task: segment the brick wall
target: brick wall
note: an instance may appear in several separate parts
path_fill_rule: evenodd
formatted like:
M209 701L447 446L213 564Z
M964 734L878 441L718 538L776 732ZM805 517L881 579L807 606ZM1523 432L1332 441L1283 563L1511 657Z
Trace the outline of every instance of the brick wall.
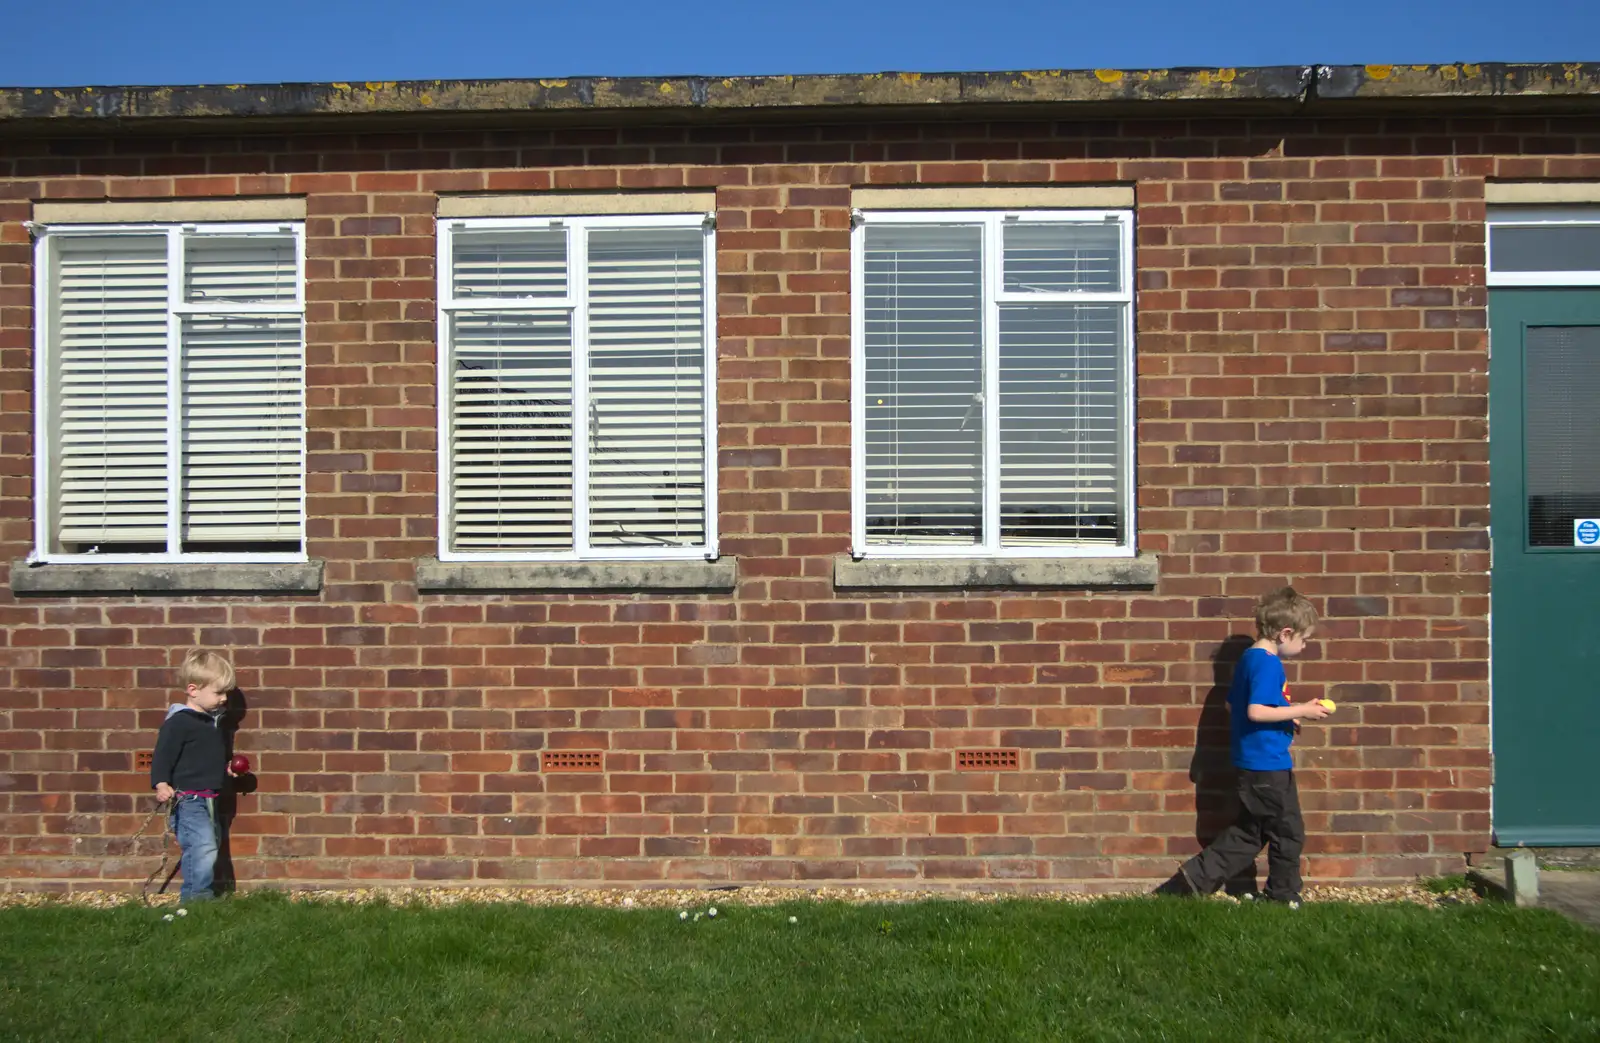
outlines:
M328 562L320 597L0 599L0 874L12 888L139 880L155 866L157 842L129 840L151 804L133 753L150 747L170 692L169 665L194 643L232 650L248 707L237 745L255 757L260 789L240 797L231 845L241 879L312 881L966 880L1123 889L1161 878L1229 813L1216 760L1226 761L1220 654L1262 590L1290 581L1315 598L1327 617L1307 658L1288 667L1296 695L1327 694L1342 708L1298 741L1311 879L1388 879L1453 870L1488 841L1486 338L1483 241L1484 177L1600 177L1600 121L1198 121L601 129L68 140L11 144L0 165L0 553L10 562L32 546L30 200L298 194L308 201L309 553ZM845 594L832 588L831 557L849 546L848 211L852 184L1134 183L1138 197L1139 545L1162 555L1154 593ZM436 550L434 216L437 192L651 189L714 186L718 198L720 531L741 572L734 595L439 596L416 593L413 560ZM604 774L540 774L540 749L606 748ZM955 772L954 748L1021 747L1017 773Z

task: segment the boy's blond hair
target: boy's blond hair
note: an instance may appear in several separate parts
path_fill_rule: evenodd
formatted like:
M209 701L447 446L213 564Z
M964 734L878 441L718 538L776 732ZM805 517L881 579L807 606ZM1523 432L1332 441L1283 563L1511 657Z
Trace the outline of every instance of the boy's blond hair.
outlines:
M205 649L193 649L187 653L177 670L178 687L185 688L192 684L202 688L215 683L218 690L225 693L232 690L235 684L235 672L230 662L218 653Z
M1318 614L1311 601L1289 586L1265 594L1258 602L1255 613L1258 636L1274 638L1285 628L1299 634L1307 634L1318 622Z

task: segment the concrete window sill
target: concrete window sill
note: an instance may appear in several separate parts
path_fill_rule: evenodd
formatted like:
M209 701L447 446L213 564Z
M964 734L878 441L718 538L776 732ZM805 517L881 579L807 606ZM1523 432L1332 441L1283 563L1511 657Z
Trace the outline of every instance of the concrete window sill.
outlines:
M1150 590L1159 580L1159 556L1145 551L1132 558L1011 558L931 559L886 558L855 560L846 555L834 559L834 586L840 590L883 590L906 589L937 590L994 589L1123 590Z
M442 562L434 558L421 558L416 561L418 591L429 593L518 593L605 592L726 593L734 590L737 579L736 559L729 557L717 561L693 560L663 561L516 562Z
M314 595L322 589L323 561L314 560L300 563L181 563L113 564L69 563L31 564L25 561L12 562L9 583L14 594L21 596L170 595L213 594Z

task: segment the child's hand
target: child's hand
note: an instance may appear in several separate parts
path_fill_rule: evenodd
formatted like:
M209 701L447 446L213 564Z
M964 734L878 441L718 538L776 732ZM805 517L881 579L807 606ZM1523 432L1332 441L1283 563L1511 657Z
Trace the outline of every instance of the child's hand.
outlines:
M158 802L165 802L170 800L174 795L175 791L169 784L163 782L156 784L155 792Z
M1312 699L1300 705L1300 717L1315 720L1320 720L1329 716L1331 711L1318 699Z

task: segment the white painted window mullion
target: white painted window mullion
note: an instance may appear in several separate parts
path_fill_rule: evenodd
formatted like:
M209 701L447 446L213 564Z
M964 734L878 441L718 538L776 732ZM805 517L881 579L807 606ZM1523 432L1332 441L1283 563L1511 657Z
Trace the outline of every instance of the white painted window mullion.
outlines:
M570 296L535 299L518 298L467 297L448 299L440 302L440 307L447 312L463 311L509 313L558 311L571 309L576 301Z
M568 284L573 303L571 330L573 355L572 378L572 513L574 550L581 557L589 553L589 451L590 427L589 354L587 229L582 223L568 223Z
M851 334L850 378L851 382L851 454L850 477L851 516L851 551L858 559L867 553L865 518L866 367L865 360L865 220L856 219L851 232L851 265L850 280Z
M1001 284L1001 216L991 214L983 221L983 364L983 481L981 550L987 553L997 553L1000 547L1000 490L1001 480L999 328L998 288Z
M167 332L167 550L168 554L180 554L182 550L182 460L183 456L182 431L182 366L181 347L183 318L177 307L183 302L183 229L170 227L167 231L167 279L168 301Z
M718 343L717 260L715 244L715 213L709 215L704 226L704 249L702 265L702 324L705 347L703 371L703 496L704 530L706 544L705 557L714 561L719 555L718 481L720 461L717 422L717 347Z
M35 328L34 357L34 400L35 404L34 449L35 468L33 496L36 504L34 553L42 557L51 549L50 529L53 523L53 507L56 497L52 484L52 469L50 432L59 430L58 403L53 399L56 393L48 374L57 366L49 341L55 325L50 302L60 293L55 286L51 237L47 234L38 237L34 252L34 324Z
M231 316L246 317L278 315L297 315L303 312L303 306L296 304L236 304L220 305L187 303L180 301L171 305L170 312L182 316L209 317L227 317Z
M301 414L300 418L299 473L301 481L299 511L301 547L302 555L308 551L309 533L309 513L308 420L310 406L308 388L309 345L306 313L306 260L307 246L304 223L296 223L293 227L296 261L295 289L300 321L300 343L301 347L300 372Z
M447 310L453 296L454 276L452 261L454 222L440 220L436 230L436 269L439 286L436 311L436 382L438 388L436 422L439 435L437 506L439 520L438 553L441 560L449 560L454 533L453 505L451 491L453 479L452 466L455 432L452 420L454 389L454 332L451 315Z
M1120 403L1123 414L1118 425L1122 467L1120 497L1123 508L1122 531L1119 543L1130 552L1137 552L1137 508L1136 455L1137 431L1136 392L1137 385L1136 324L1136 280L1134 214L1130 212L1120 217L1121 231L1120 269L1126 301L1123 307L1122 323L1123 341L1121 354L1122 380Z

